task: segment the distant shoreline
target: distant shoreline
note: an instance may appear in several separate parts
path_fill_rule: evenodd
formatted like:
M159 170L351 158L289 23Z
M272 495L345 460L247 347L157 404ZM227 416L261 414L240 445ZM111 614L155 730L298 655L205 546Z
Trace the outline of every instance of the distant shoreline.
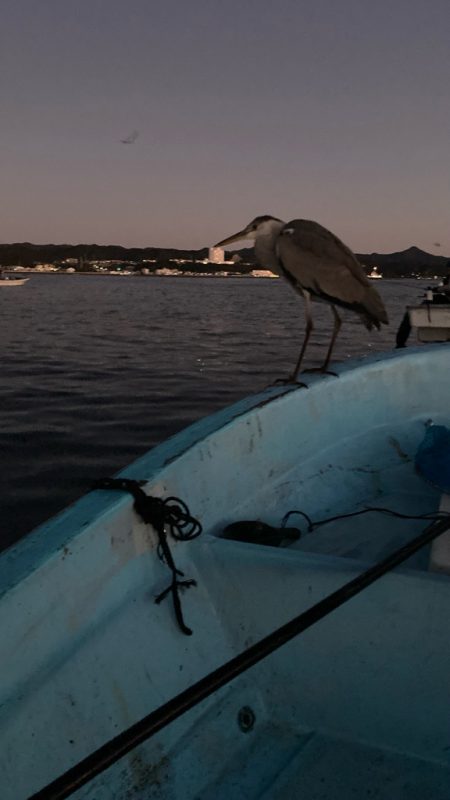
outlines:
M222 272L179 272L160 274L156 274L152 272L145 274L137 272L129 274L88 271L77 271L73 272L59 271L46 271L36 270L32 268L24 268L19 271L10 270L4 267L3 273L17 277L21 275L44 277L51 276L72 277L93 276L105 278L139 279L146 278L154 279L157 278L192 278L196 279L203 278L227 279L232 278L245 279L274 280L278 280L280 276L247 273L231 272L224 273ZM382 277L379 281L397 281L402 280L415 281L426 281L429 283L439 279L439 277L422 276L397 276Z
M70 272L64 271L36 270L32 268L25 268L18 270L4 268L3 272L9 275L13 275L17 277L21 275L50 276L62 276L66 277L93 276L109 278L113 277L125 279L150 278L203 278L207 277L220 278L242 278L271 280L280 278L276 275L270 275L233 272L179 272L156 274L154 271L147 274L143 274L139 272L130 273L89 271L78 271Z

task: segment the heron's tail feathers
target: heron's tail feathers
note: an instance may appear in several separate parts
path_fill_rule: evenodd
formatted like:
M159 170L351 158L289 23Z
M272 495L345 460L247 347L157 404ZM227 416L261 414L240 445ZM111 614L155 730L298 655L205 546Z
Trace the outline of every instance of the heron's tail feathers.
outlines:
M362 322L369 331L371 331L374 327L380 330L381 326L380 320L376 320L368 315L362 314L360 316Z
M389 321L385 306L378 292L372 286L368 286L365 293L363 305L364 309L362 316L363 322L370 331L374 326L379 330L382 322L384 324L389 324Z

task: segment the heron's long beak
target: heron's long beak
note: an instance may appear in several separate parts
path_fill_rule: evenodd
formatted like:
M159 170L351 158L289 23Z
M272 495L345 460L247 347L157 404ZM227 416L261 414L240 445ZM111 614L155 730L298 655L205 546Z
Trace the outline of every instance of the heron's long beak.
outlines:
M214 245L214 247L221 247L227 245L231 243L245 239L249 237L249 233L248 228L246 228L238 232Z

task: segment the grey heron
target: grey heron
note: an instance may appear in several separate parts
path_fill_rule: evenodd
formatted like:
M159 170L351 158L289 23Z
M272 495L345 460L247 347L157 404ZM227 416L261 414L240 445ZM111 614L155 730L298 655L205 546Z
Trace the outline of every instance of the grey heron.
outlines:
M341 320L336 307L352 311L358 315L368 330L381 327L381 323L388 324L388 317L382 299L367 277L352 251L330 231L314 221L297 219L287 223L268 214L257 217L243 229L215 245L220 247L245 239L252 239L255 243L255 253L260 264L285 278L295 290L304 298L306 323L305 335L295 369L289 380L296 381L313 327L311 300L330 304L334 320L332 336L324 362L318 370L326 373L341 324Z

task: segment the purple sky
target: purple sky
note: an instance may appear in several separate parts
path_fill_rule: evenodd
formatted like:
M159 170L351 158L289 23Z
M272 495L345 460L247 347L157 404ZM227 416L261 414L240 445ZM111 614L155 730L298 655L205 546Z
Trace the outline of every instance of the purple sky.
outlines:
M269 213L287 220L298 217L315 219L332 230L357 252L400 250L413 244L436 254L450 255L450 2L440 0L157 0L2 0L0 54L1 162L0 241L89 242L196 248L206 246L244 226L256 215ZM120 142L135 130L140 133L133 145Z

